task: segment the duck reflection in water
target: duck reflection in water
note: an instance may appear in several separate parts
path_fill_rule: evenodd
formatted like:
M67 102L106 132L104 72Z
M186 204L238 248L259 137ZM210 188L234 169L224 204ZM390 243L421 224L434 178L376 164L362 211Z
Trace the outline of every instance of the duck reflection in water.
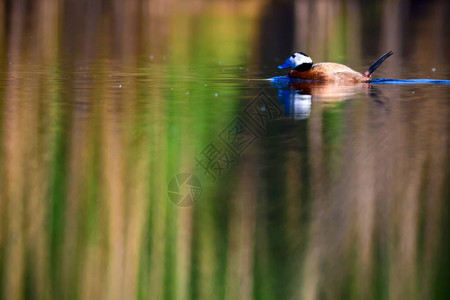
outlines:
M370 83L362 83L347 85L341 85L336 83L304 81L295 81L291 78L287 80L287 77L276 77L271 79L272 85L278 89L278 99L284 107L286 115L296 120L300 120L309 118L312 106L314 102L330 103L342 101L350 99L357 95L369 95L370 87Z

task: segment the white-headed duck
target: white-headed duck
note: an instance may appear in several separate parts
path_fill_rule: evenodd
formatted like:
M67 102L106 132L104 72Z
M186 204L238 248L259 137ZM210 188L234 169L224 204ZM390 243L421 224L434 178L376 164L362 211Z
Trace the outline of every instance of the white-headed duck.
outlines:
M293 54L286 60L284 64L279 66L280 69L288 68L292 68L289 74L289 77L309 80L331 82L361 83L366 82L370 82L372 73L381 65L384 60L393 54L393 52L389 51L381 57L374 63L370 66L368 70L363 73L360 73L344 65L336 63L326 62L313 64L312 59L306 54L301 52L297 52Z

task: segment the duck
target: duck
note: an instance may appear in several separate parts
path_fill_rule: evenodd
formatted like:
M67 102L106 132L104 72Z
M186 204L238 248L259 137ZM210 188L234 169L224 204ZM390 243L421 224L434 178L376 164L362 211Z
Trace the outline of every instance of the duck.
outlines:
M291 68L292 69L289 73L289 78L296 78L304 80L308 80L326 82L349 83L366 83L371 81L371 75L384 61L386 59L394 53L390 51L382 56L371 65L368 70L362 73L356 71L342 64L330 62L326 62L313 64L312 59L306 54L302 52L295 52L287 59L283 65L278 66L279 69Z

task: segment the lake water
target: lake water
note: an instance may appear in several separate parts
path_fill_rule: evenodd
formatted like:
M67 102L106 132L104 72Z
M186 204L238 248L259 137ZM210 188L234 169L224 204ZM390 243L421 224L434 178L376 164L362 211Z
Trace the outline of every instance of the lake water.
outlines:
M449 299L450 103L449 6L447 1L207 1L32 1L0 1L0 190L0 299ZM388 82L379 80L372 84L340 85L286 81L286 71L276 69L294 50L308 53L315 62L328 61L343 63L361 72L388 50L395 51L372 76L376 79L421 79L417 81Z

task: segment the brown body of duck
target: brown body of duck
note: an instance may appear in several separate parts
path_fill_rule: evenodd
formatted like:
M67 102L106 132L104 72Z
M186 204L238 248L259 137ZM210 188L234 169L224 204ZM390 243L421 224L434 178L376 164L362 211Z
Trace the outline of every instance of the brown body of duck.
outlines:
M338 82L355 82L353 83L370 82L370 76L366 76L344 65L336 63L317 63L312 66L310 70L306 71L301 71L291 70L289 73L289 77L302 79L307 80L324 81L331 82L329 81Z
M391 51L385 54L376 61L368 70L363 73L360 73L346 66L341 64L328 62L313 64L311 58L302 52L292 54L283 65L279 66L279 68L292 68L288 77L317 81L351 83L359 83L370 82L372 74L386 58L394 53Z

